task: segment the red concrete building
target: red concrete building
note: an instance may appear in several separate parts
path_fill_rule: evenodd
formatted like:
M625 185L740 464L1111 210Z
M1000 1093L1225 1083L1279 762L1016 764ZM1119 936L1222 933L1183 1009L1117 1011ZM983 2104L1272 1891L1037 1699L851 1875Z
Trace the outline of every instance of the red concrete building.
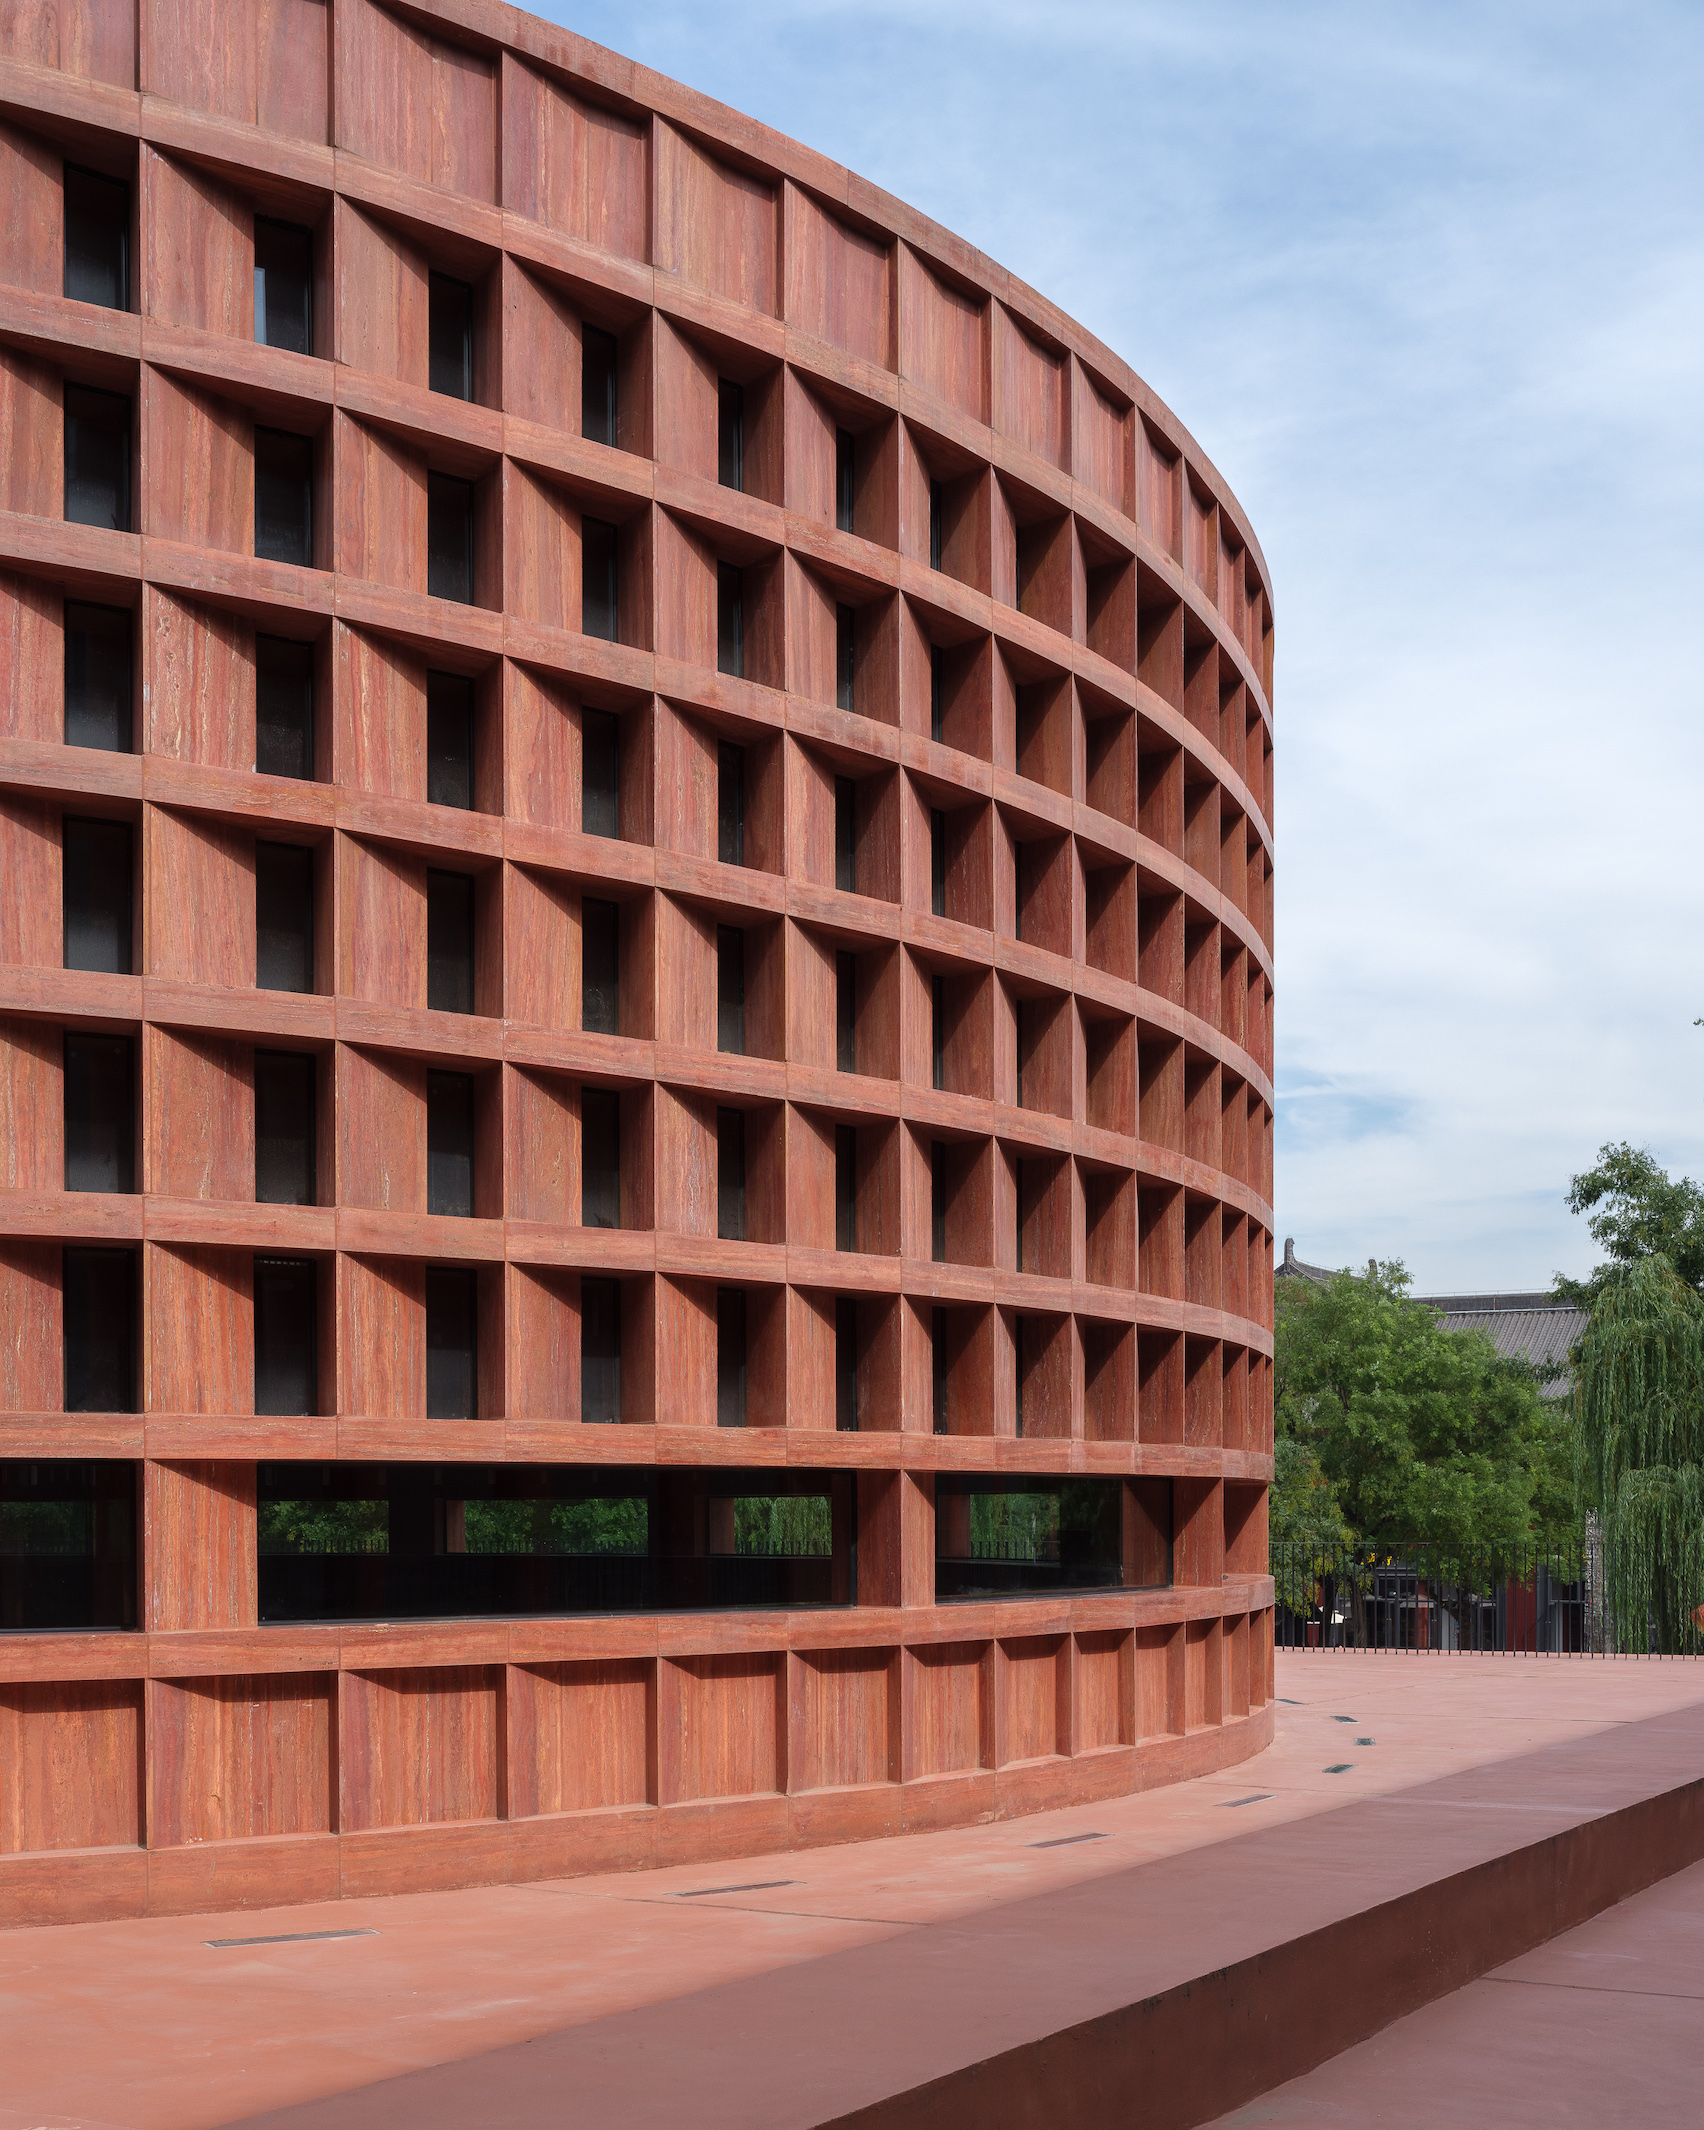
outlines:
M543 1875L835 1840L1110 1795L1236 1760L1271 1737L1271 604L1259 547L1211 462L1122 360L960 241L822 158L558 29L480 0L73 0L0 17L0 1919L92 1916Z

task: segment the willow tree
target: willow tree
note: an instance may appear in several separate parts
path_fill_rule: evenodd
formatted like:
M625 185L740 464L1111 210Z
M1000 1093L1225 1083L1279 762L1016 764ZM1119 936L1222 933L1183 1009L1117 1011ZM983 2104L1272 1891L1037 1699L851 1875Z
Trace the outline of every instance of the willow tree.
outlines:
M1656 1254L1607 1270L1574 1356L1580 1496L1601 1520L1606 1600L1622 1650L1643 1653L1652 1635L1665 1653L1704 1649L1697 1613L1704 1604L1704 1298L1677 1274L1667 1256Z

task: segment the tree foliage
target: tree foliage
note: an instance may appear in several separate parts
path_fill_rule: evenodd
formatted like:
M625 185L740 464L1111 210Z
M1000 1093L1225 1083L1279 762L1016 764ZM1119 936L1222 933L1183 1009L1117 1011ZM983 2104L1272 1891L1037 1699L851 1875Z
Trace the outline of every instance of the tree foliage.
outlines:
M1704 1299L1663 1253L1602 1269L1589 1324L1574 1350L1580 1491L1601 1517L1606 1595L1621 1647L1641 1653L1653 1632L1663 1651L1698 1650L1702 1641L1695 1615L1704 1602Z
M1275 1363L1276 1433L1308 1454L1314 1465L1287 1454L1273 1497L1273 1531L1329 1529L1330 1512L1319 1498L1319 1477L1354 1542L1417 1541L1463 1555L1521 1543L1568 1516L1573 1489L1567 1421L1545 1411L1535 1370L1523 1362L1498 1355L1488 1338L1445 1331L1438 1313L1408 1300L1409 1275L1391 1260L1360 1276L1342 1272L1327 1285L1285 1280L1279 1289Z
M1623 1142L1602 1145L1595 1167L1572 1177L1568 1200L1571 1212L1588 1215L1588 1231L1609 1259L1582 1282L1557 1274L1554 1286L1559 1298L1589 1309L1617 1269L1629 1267L1658 1254L1664 1257L1681 1280L1693 1290L1704 1289L1704 1190L1687 1178L1671 1179L1648 1151Z

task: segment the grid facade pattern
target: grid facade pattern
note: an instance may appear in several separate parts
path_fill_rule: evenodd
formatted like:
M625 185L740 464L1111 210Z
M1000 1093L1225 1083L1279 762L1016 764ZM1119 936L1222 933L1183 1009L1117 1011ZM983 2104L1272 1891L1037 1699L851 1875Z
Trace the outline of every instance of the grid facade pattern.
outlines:
M1272 618L1263 558L1232 496L1184 428L1110 351L950 235L806 151L556 29L490 6L390 9L350 0L74 0L0 19L0 1414L0 1460L102 1460L137 1470L139 1589L133 1630L0 1635L0 1919L102 1914L549 1873L849 1837L1109 1794L1241 1758L1271 1731ZM423 1461L488 1466L758 1467L851 1475L856 1601L826 1608L262 1625L256 1470ZM1095 1475L1121 1484L1125 1588L937 1604L937 1475ZM314 1265L308 1409L257 1413L257 1319L274 1260ZM84 1251L131 1252L137 1308L129 1411L67 1391L100 1301ZM312 1123L306 1203L260 1202L275 1060L295 1059ZM115 291L67 295L69 252L103 178L128 188ZM134 1146L88 1153L82 1116L109 1037L127 1038ZM619 1320L616 1409L583 1409L589 1281ZM275 671L313 704L295 773L261 773ZM462 1386L438 1386L428 1323L442 1273L468 1298ZM79 731L115 612L130 680L110 731ZM73 951L101 884L123 863L129 935ZM280 230L309 233L306 291L274 268Z

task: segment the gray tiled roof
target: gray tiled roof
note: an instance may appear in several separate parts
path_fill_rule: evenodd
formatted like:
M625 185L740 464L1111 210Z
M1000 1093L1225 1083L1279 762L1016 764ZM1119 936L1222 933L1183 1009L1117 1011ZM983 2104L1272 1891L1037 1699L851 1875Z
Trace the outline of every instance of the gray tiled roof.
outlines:
M1413 1301L1440 1311L1445 1329L1453 1332L1480 1331L1487 1335L1500 1355L1520 1358L1540 1367L1550 1364L1566 1365L1569 1347L1586 1326L1587 1312L1558 1302L1543 1292L1441 1296L1413 1296ZM1568 1386L1564 1377L1545 1387L1546 1397L1566 1396Z

